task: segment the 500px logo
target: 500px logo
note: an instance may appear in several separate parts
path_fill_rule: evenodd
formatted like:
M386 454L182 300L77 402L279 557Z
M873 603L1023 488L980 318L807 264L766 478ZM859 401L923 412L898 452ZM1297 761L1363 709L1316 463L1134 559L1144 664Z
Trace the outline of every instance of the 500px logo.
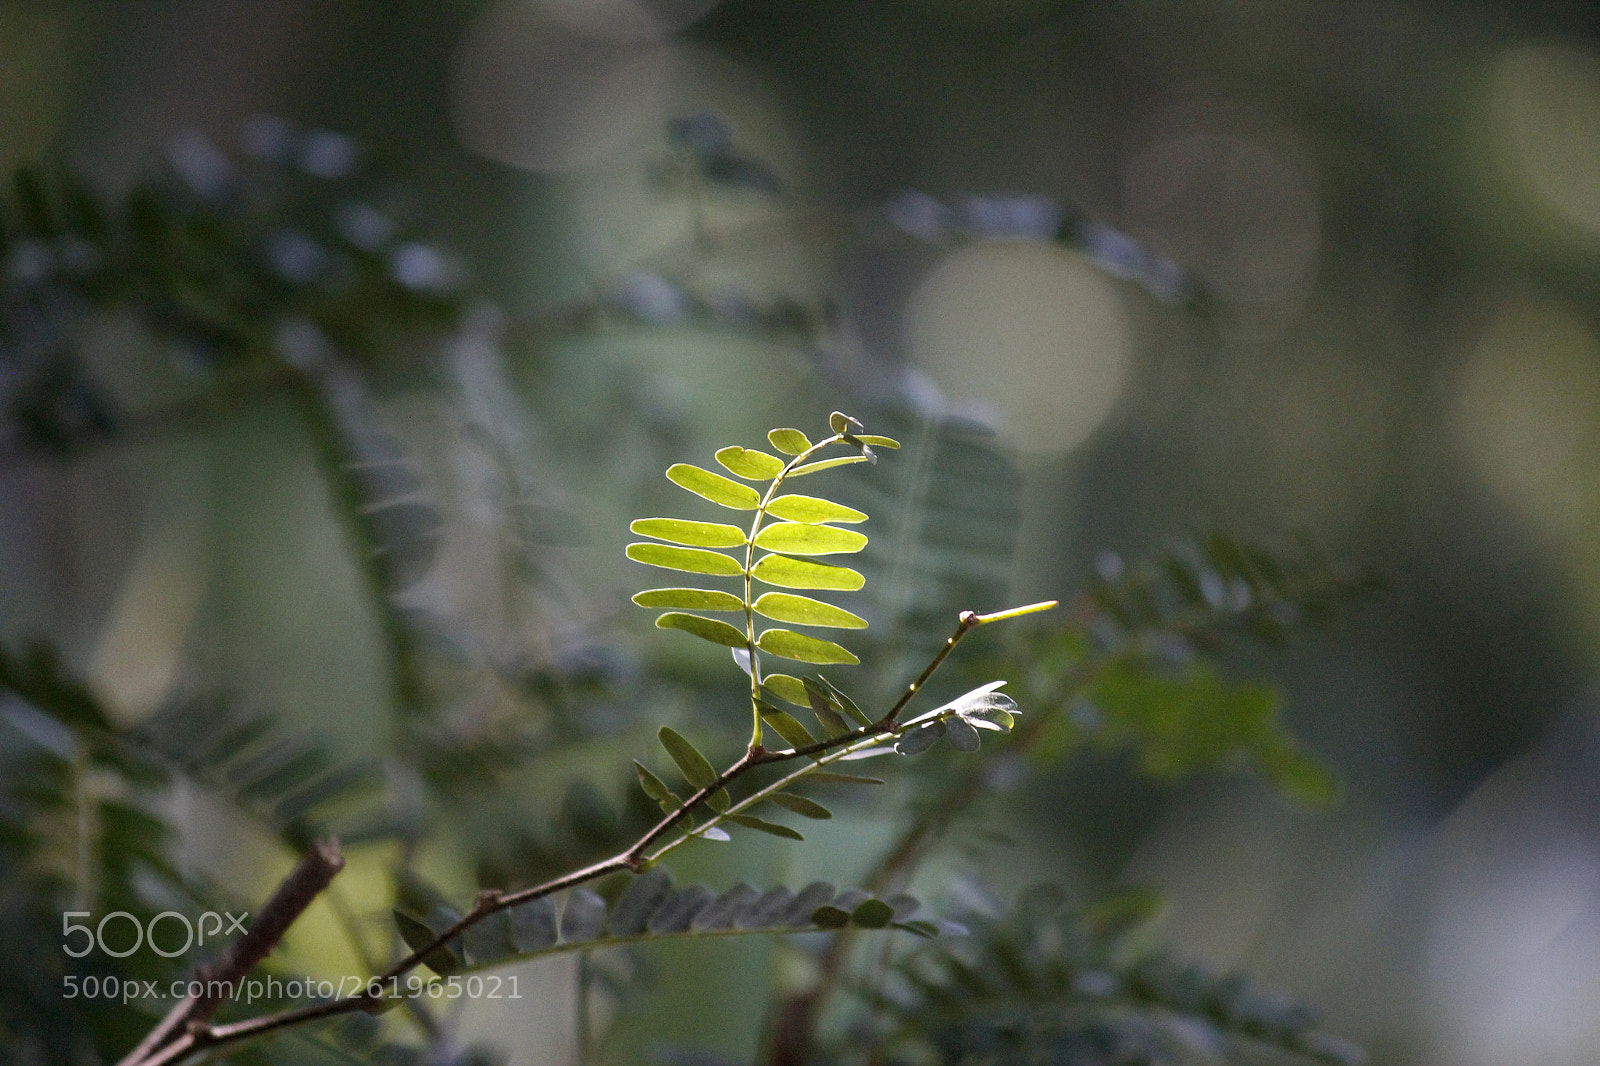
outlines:
M93 927L72 921L77 918L91 918L91 911L63 912L63 951L73 958L83 958L97 947L103 954L116 958L129 956L146 944L157 954L167 958L177 957L193 946L205 945L206 937L246 932L245 923L249 912L236 915L229 912L204 911L193 924L187 916L172 910L160 912L141 925L138 918L130 912L120 910L107 913ZM111 926L115 947L107 944L107 925L118 919L122 921ZM181 927L183 940L177 947L172 946L178 935L176 927ZM165 921L162 937L166 944L157 943L157 931ZM131 928L131 934L121 933L124 925ZM127 935L131 935L132 943L124 947ZM74 942L73 937L82 933L81 939Z

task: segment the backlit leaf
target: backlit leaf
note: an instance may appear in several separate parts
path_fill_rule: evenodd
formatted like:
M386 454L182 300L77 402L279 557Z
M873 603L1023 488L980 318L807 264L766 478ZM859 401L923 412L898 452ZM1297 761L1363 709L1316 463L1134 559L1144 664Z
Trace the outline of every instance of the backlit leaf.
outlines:
M818 664L858 664L859 660L855 655L840 645L789 630L771 629L763 632L757 641L757 646L767 653L794 660Z
M764 832L779 837L799 841L805 839L798 831L786 826L765 821L757 817L740 814L732 814L724 816L726 820L731 821L742 826Z
M780 519L805 523L839 522L849 524L859 523L868 520L868 515L855 509L824 499L805 495L789 494L775 498L768 506L767 513Z
M831 458L801 465L791 470L789 476L799 476L841 466L869 461L866 455L851 455Z
M783 469L786 464L782 460L763 452L731 445L716 452L715 457L720 464L737 476L751 480L768 480L777 476Z
M632 532L639 535L652 537L678 544L702 547L733 547L743 545L746 541L744 530L732 525L666 518L637 519L629 525Z
M723 476L689 464L677 463L668 468L666 476L676 484L710 501L731 509L750 510L759 507L760 498L755 490Z
M725 622L679 612L669 612L658 617L655 624L659 628L681 630L715 643L730 647L748 647L748 639L746 633Z
M833 818L832 812L822 805L808 798L791 793L780 792L768 797L775 803L801 816L817 820L824 820Z
M691 588L664 588L642 591L632 597L633 602L642 607L654 609L672 609L714 611L743 611L743 601L738 597L726 592Z
M778 697L797 706L808 706L807 690L804 682L800 679L780 673L766 674L762 680L762 684Z
M899 441L886 436L866 434L856 434L854 439L868 445L892 449L898 449L902 446Z
M691 786L697 789L703 788L715 782L716 773L710 763L693 745L670 727L662 726L658 733L659 740Z
M626 546L626 556L637 562L669 569L719 576L732 576L742 574L743 569L739 562L727 555L703 549L676 547L648 542L637 542ZM787 586L792 587L812 587L808 586Z
M804 433L796 429L788 428L779 428L769 431L768 438L776 450L791 456L800 455L813 446Z
M772 593L768 592L759 597L752 606L757 613L773 620L797 624L841 628L865 628L869 624L857 615L830 604L807 597L784 593Z
M801 555L821 555L859 552L868 543L868 538L860 532L827 525L789 522L780 522L765 527L757 533L754 544L766 550Z
M837 434L848 434L852 429L859 430L863 428L862 423L858 420L841 412L836 411L831 413L829 417L830 427Z
M768 555L757 561L751 571L753 577L768 584L786 588L851 591L859 589L865 584L864 577L855 570L776 555Z

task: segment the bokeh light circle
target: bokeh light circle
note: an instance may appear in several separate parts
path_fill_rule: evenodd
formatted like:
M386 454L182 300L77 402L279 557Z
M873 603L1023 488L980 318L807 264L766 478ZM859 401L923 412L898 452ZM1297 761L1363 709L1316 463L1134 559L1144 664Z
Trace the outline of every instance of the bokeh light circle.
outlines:
M1514 182L1550 211L1585 233L1600 237L1600 57L1591 50L1560 42L1526 43L1503 52L1496 60L1491 81L1492 113L1500 154Z
M953 403L981 405L992 410L1003 438L1023 452L1060 453L1079 444L1108 418L1125 384L1131 362L1129 321L1116 286L1079 256L1052 244L1012 240L977 243L952 252L929 273L912 296L906 311L906 337L912 357Z
M565 7L554 12L531 0L500 0L479 14L465 32L453 56L452 113L457 136L473 151L510 165L541 172L566 172L595 166L659 134L666 121L665 101L672 71L673 48L663 42L652 15L620 2L608 5L634 14L603 19L591 10L592 22L581 21ZM588 32L593 21L606 25L611 33Z

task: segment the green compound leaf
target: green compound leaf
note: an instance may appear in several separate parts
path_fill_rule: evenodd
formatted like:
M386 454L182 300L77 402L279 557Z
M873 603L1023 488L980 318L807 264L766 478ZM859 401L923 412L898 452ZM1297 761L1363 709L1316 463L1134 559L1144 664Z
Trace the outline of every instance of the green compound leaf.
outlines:
M822 805L802 796L785 792L779 792L768 798L780 806L804 817L816 820L824 820L833 818L832 812Z
M663 568L717 576L735 576L744 573L741 564L731 557L717 552L694 548L683 548L647 542L637 542L626 546L626 556L634 561ZM788 586L793 587L813 587L809 586Z
M737 476L751 480L769 480L781 473L785 465L783 461L766 453L731 445L716 452L715 457L720 464Z
M746 543L744 530L732 525L668 518L636 519L629 527L634 534L652 537L677 544L704 547L736 547Z
M709 761L688 741L670 727L662 726L658 733L659 740L691 786L697 789L703 788L715 782L716 773Z
M865 455L854 455L837 457L804 464L791 470L789 476L800 476L840 466L869 461Z
M858 629L867 627L868 623L857 615L836 606L807 597L784 593L774 593L768 592L759 597L752 606L755 611L765 617L782 622L825 627Z
M740 484L720 475L689 464L678 463L668 468L666 475L674 483L710 501L731 509L752 510L760 506L760 497L753 488Z
M396 908L393 913L401 938L413 952L420 951L432 943L437 934L420 920ZM460 970L462 966L461 960L445 946L441 945L426 953L421 961L440 976L447 976Z
M818 524L779 522L759 530L754 543L765 550L800 555L821 555L859 552L867 545L868 537L856 531Z
M652 609L673 609L715 611L742 611L744 605L742 599L727 592L689 588L663 588L643 591L632 597L633 602L642 607Z
M758 561L751 570L752 577L769 584L786 588L851 591L863 588L865 578L855 570L775 555L767 555Z
M768 439L776 450L788 455L797 456L811 448L812 444L803 432L790 428L778 428L771 430L768 434Z
M840 645L788 630L772 629L763 632L757 640L757 647L770 654L799 661L817 664L858 664L859 660L855 655Z
M765 675L762 679L762 684L774 694L787 702L800 707L809 706L806 685L801 679L779 673Z
M749 647L746 633L725 622L685 613L670 612L659 616L655 623L658 628L681 630L723 646L738 648Z
M634 760L637 775L642 789L650 799L662 804L670 804L675 808L677 800L676 796L663 781L641 763Z
M816 743L816 739L795 717L768 704L758 702L758 709L763 723L770 726L788 743L796 749Z
M740 814L730 814L722 816L727 820L742 826L787 839L799 841L804 840L803 835L790 827L765 821L757 817Z
M777 518L796 522L807 523L839 522L849 524L859 523L868 520L868 514L826 499L803 495L789 494L777 498L768 505L767 513Z

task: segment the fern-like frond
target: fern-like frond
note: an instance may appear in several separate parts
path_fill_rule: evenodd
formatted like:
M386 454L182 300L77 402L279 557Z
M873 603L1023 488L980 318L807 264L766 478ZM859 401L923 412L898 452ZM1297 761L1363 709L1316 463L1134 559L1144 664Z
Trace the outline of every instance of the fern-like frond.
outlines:
M1114 896L1084 910L1068 909L1057 889L1030 890L1003 918L963 917L972 935L932 946L899 959L882 985L856 988L876 1008L882 1024L873 1037L876 1060L893 1063L930 1061L959 1062L981 1051L993 1061L1020 1062L1088 1061L1173 1066L1214 1061L1234 1044L1275 1050L1292 1058L1351 1066L1364 1058L1359 1048L1318 1029L1316 1012L1279 994L1261 990L1242 975L1221 973L1177 957L1153 944L1148 925L1157 908L1154 898L1138 892Z
M443 975L577 950L719 936L786 934L844 929L896 929L924 937L963 933L964 926L923 916L920 902L907 894L881 900L862 890L839 891L833 884L819 880L797 890L778 886L763 892L742 882L721 893L699 883L675 888L670 872L659 866L635 877L611 900L584 887L569 891L560 907L553 897L541 897L493 914L468 928L458 939L432 950L423 960L435 973ZM398 910L395 915L399 936L416 951L425 948L461 916L447 909L438 907L424 919Z
M863 434L860 422L837 411L829 418L832 435L815 444L797 428L777 428L768 433L768 444L785 459L761 449L731 446L716 451L715 459L734 478L685 463L673 464L665 474L672 482L707 501L731 510L754 512L748 528L712 521L657 517L633 521L631 532L654 539L632 543L626 549L627 558L646 565L707 576L739 578L735 592L690 587L653 588L635 595L634 602L649 609L669 609L655 620L658 627L678 630L729 648L749 675L753 712L752 748L761 747L763 735L762 689L769 679L762 666L762 655L813 664L854 665L861 660L843 644L789 628L772 627L757 631L757 617L793 625L838 629L864 629L868 622L858 614L816 598L785 592L754 593L755 583L805 591L852 590L862 588L863 576L851 568L813 561L814 557L859 553L869 538L848 526L866 521L866 513L821 497L780 492L786 481L842 465L876 461L875 448L899 448L892 438ZM694 611L743 612L744 628L699 614ZM784 678L776 684L790 698L804 689L789 675L769 675ZM818 454L836 444L850 448L853 454L817 459Z

